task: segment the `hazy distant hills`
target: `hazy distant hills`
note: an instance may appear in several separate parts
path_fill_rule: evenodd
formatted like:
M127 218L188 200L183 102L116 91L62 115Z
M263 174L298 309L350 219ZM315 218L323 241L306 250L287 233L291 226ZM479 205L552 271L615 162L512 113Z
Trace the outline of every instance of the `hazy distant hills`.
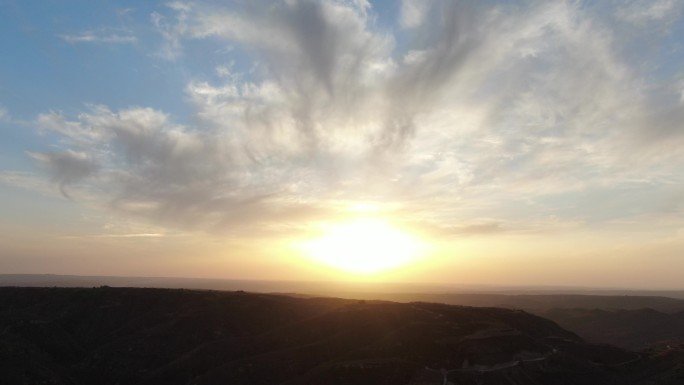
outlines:
M138 287L225 290L243 290L257 292L271 292L322 295L349 298L377 298L381 297L400 302L424 301L459 304L475 306L494 306L503 305L521 308L586 307L592 304L588 302L573 302L591 296L601 297L591 300L598 308L603 308L607 301L616 301L618 306L612 307L625 309L650 307L669 312L671 307L684 311L684 290L615 290L575 287L515 287L472 285L457 285L369 282L285 281L158 277L83 276L73 275L38 274L0 274L0 286L44 287L48 286L65 287L91 287L105 285L116 287ZM662 303L667 309L658 308L649 298L666 298ZM566 297L558 305L552 306L560 297L549 299L549 295ZM619 299L615 297L642 298L637 300L629 299Z
M554 309L541 314L555 321L564 328L574 331L589 341L610 344L633 350L639 350L655 345L662 345L684 343L684 311L670 314L661 312L651 309L627 310L577 309Z
M595 343L606 343L632 350L639 350L653 346L684 343L684 300L664 297L646 296L570 295L566 294L544 295L518 295L455 293L447 294L422 294L384 294L379 297L398 301L413 300L429 301L472 306L486 306L521 309L555 321L565 329L573 331L586 340Z
M648 308L668 313L684 311L684 300L680 299L657 296L598 295L560 294L525 294L521 295L492 293L362 293L356 293L358 298L378 298L400 302L420 301L472 306L483 306L522 309L533 312L543 312L553 309L571 309L582 308L586 309L627 310L636 310ZM348 292L345 296L353 294Z
M587 341L595 343L605 343L632 350L639 350L653 346L684 343L684 300L657 296L621 296L560 294L548 295L516 295L457 293L435 294L421 293L417 294L380 294L381 298L398 301L417 300L474 306L485 306L521 309L552 320L564 328L576 333Z
M426 303L400 303L323 298L296 298L280 295L188 290L112 288L0 288L0 384L391 384L438 384L442 382L441 368L457 369L447 377L455 384L684 384L684 354L678 349L639 354L603 345L591 345L549 320L519 310L468 307Z

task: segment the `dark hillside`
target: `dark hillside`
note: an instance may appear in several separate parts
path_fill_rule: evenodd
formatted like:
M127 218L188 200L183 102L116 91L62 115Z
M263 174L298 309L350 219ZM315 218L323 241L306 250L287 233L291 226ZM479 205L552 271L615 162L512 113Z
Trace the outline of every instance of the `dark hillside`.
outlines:
M663 384L682 384L681 356L678 350L638 354L612 347L586 344L576 335L561 328L553 322L522 311L494 308L477 308L427 303L399 303L321 298L305 298L237 292L196 291L175 289L75 288L0 288L0 384L148 384L439 384L442 380L441 368L458 369L448 374L449 381L461 384L649 384L656 380Z

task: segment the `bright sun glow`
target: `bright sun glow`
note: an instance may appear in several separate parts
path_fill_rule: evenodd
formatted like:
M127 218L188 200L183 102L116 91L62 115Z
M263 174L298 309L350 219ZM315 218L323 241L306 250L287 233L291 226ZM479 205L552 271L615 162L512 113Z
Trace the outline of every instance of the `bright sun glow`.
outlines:
M370 274L383 272L410 263L420 256L423 246L417 239L408 233L395 228L383 221L375 219L361 219L352 221L324 226L322 237L305 242L304 251L311 258L318 262L338 269L357 274Z

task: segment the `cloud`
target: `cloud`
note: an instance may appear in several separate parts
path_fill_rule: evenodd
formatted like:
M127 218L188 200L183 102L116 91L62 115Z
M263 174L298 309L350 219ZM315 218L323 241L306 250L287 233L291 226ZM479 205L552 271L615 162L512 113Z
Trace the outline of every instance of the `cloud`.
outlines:
M56 153L31 153L32 157L37 160L66 194L64 187L91 177L90 191L108 199L107 205L114 210L130 215L185 228L201 228L211 230L228 227L240 223L247 225L251 220L258 221L269 216L276 217L285 210L295 216L298 204L283 199L282 206L276 204L281 190L288 188L283 179L290 166L274 164L270 166L255 164L241 143L234 140L230 132L193 130L170 122L166 114L147 108L131 108L114 112L103 106L92 106L90 111L79 115L79 121L69 121L55 113L41 115L37 121L42 128L65 135L68 139L65 145L79 149Z
M183 90L196 113L192 126L179 125L164 111L140 107L113 110L106 106L95 106L73 118L54 111L39 115L36 125L61 137L62 152L33 154L61 187L77 182L99 192L113 211L178 228L219 230L247 228L254 232L297 228L301 223L344 215L345 208L332 203L364 201L396 202L402 214L460 235L479 234L582 223L592 216L587 211L566 209L566 205L582 208L574 194L626 185L637 178L656 190L684 161L674 145L668 148L660 138L680 138L681 107L679 89L668 106L666 91L648 84L651 74L627 60L609 19L573 2L484 5L480 3L445 2L432 4L434 9L417 10L404 3L399 27L411 29L398 33L377 26L373 11L365 1L291 1L281 2L257 1L220 5L200 2L174 3L151 17L164 42L160 54L173 61L183 54L184 46L200 41L225 48L253 66L249 73L225 72L216 82L197 76ZM496 218L483 225L476 218ZM563 218L547 221L561 211Z
M410 29L421 25L426 18L429 7L429 2L422 0L403 0L401 4L400 19L400 25L404 28Z
M0 171L0 182L7 185L23 188L28 190L37 191L47 195L54 195L54 186L51 182L46 180L41 176L34 175L26 172L6 171Z
M60 38L68 43L73 44L87 43L98 44L135 44L139 40L134 35L126 33L126 34L111 33L88 31L77 34L69 34L59 35Z
M681 10L682 4L676 0L659 0L653 1L637 0L626 3L617 8L616 13L617 17L628 22L636 24L641 24L675 18Z
M7 109L2 106L0 106L0 122L10 121L10 115Z
M66 190L67 185L76 183L94 174L98 168L98 164L85 153L68 150L63 152L33 153L28 153L32 158L39 162L40 165L46 169L51 176L53 181L58 184L61 192L65 197L70 198Z
M130 8L121 8L116 10L116 14L119 16L127 16L134 12L136 8L132 8L128 7Z
M478 235L491 235L500 234L508 231L498 223L485 223L483 224L476 224L464 226L445 226L440 229L443 234L447 236L451 236L460 237Z

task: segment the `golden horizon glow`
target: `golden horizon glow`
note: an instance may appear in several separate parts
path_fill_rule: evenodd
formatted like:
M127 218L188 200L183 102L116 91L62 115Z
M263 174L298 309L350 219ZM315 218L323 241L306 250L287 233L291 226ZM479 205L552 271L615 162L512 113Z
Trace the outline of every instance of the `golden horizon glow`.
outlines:
M361 218L344 222L322 225L322 236L304 242L302 248L307 257L320 264L349 273L361 275L369 275L381 273L415 262L421 255L425 248L421 241L410 233L400 230L383 220L372 218Z

